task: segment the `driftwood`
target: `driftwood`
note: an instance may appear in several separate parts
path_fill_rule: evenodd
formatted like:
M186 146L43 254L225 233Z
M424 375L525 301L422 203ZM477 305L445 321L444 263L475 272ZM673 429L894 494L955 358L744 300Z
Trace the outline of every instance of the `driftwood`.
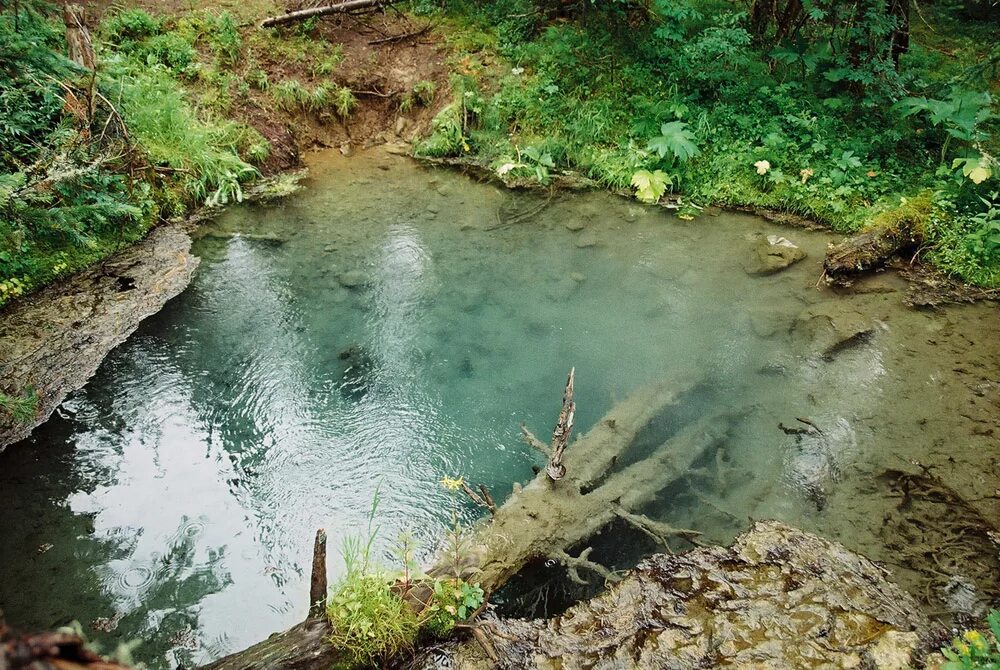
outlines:
M922 238L914 226L899 222L889 225L877 226L845 240L829 248L824 263L824 268L827 279L835 283L848 283L853 275L877 269L883 266L900 252L918 247Z
M365 9L382 7L391 4L394 0L348 0L337 4L304 9L288 12L282 15L265 19L261 24L261 28L270 28L298 21L302 21L311 18Z
M585 583L592 574L610 582L621 578L617 573L591 560L585 541L611 523L621 520L665 546L675 537L697 542L697 531L675 528L641 514L641 508L663 489L686 476L693 464L702 459L711 459L724 442L735 417L727 412L709 412L665 437L661 446L645 459L630 451L639 437L647 437L647 429L673 407L680 405L695 384L660 382L647 385L613 407L594 428L574 442L569 442L575 410L573 396L574 372L569 373L562 407L550 447L534 436L526 427L521 428L526 442L546 455L548 463L528 485L519 488L497 509L487 491L478 496L469 487L466 493L492 511L492 516L471 529L469 563L478 570L474 578L487 593L493 592L528 564L537 560L553 560L565 566L571 579ZM287 667L296 670L326 670L337 660L337 652L325 641L331 629L325 617L313 617L248 649L205 666L205 670L268 670ZM442 563L426 571L429 576L449 574L451 569Z

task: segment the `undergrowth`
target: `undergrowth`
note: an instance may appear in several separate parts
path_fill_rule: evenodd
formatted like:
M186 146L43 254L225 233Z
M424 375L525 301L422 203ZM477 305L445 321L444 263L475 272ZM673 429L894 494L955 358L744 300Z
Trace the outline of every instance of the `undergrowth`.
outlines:
M447 637L459 625L471 619L484 603L484 592L478 585L466 581L475 573L467 534L455 516L440 558L443 573L433 578L421 572L414 558L415 543L409 534L402 535L395 545L396 569L386 567L373 557L373 548L380 529L374 525L380 498L376 490L369 513L365 535L345 538L341 549L346 571L331 588L326 609L332 630L327 642L337 649L340 660L337 667L354 668L378 667L391 658L413 647L420 636ZM461 486L461 480L444 478L445 486Z
M0 300L0 304L89 265L140 239L162 217L183 214L194 206L222 204L242 199L242 183L258 174L249 161L259 162L267 156L266 141L255 131L200 107L186 90L186 80L197 76L201 58L196 47L203 38L214 58L231 63L239 58L241 40L232 19L224 14L197 28L190 24L167 30L163 21L140 10L125 10L111 16L95 35L96 75L65 58L64 29L53 6L39 0L27 0L0 8Z
M854 232L922 197L931 199L924 219L928 257L942 269L974 283L993 285L1000 281L1000 207L997 203L997 118L993 99L1000 56L996 40L997 7L939 0L911 19L909 50L897 49L899 18L889 10L895 5L859 0L801 2L802 19L784 26L779 21L794 11L794 1L773 3L779 12L761 11L765 1L734 3L717 0L668 0L565 4L536 0L495 0L483 3L426 0L413 3L413 11L436 14L453 55L452 102L434 119L433 132L416 150L425 156L475 155L502 174L547 180L554 170L575 170L612 189L632 189L642 201L679 200L681 216L691 217L707 204L744 205L790 211L824 223L841 232Z

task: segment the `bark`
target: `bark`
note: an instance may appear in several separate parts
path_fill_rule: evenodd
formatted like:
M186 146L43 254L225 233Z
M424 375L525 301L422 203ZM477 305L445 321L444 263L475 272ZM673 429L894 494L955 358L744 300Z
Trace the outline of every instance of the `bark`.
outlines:
M261 28L270 28L298 21L302 21L311 18L363 9L374 8L392 4L393 0L349 0L337 4L292 11L282 15L265 19L261 24Z
M905 221L876 227L849 238L829 249L824 262L826 277L834 283L849 283L851 275L877 269L883 266L893 257L902 251L920 246L921 236L914 226Z
M93 71L95 67L95 57L90 35L84 20L84 8L76 4L66 4L63 9L63 16L66 29L66 37L69 59L78 65L89 70Z
M319 529L316 534L314 545L310 588L309 611L310 617L319 617L324 615L328 588L327 583L327 566L326 558L327 536L324 529Z

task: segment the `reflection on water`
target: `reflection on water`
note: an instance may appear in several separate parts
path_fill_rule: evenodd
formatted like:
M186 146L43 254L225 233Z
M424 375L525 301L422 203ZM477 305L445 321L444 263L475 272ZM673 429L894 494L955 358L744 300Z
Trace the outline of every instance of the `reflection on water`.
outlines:
M779 276L750 279L740 267L753 234L781 230L750 217L729 215L687 222L602 193L559 197L544 209L535 196L507 194L452 174L421 171L402 159L364 154L351 160L331 155L316 162L311 190L282 204L234 208L195 244L203 262L191 287L110 356L90 385L66 402L57 418L0 457L0 604L14 625L43 629L78 617L100 641L143 640L135 656L157 668L198 663L250 644L305 615L311 534L323 526L334 540L362 529L376 489L381 490L379 551L387 552L400 531L411 529L429 551L457 504L467 520L479 514L439 486L441 477L462 475L505 499L513 483L530 478L538 456L517 441L520 420L542 435L551 429L568 367L577 367L578 428L584 430L639 384L662 375L698 375L701 383L632 456L657 448L666 434L721 403L745 417L719 457L661 495L652 512L679 525L698 528L712 541L725 541L753 518L776 517L838 537L852 546L878 554L878 499L864 484L886 464L932 453L936 439L918 419L943 391L925 380L948 361L895 353L933 326L928 316L900 311L897 295L873 294L839 302L814 287L826 236L785 230L811 257ZM871 341L825 361L815 343L844 305L878 327ZM799 417L815 423L822 431L782 432Z

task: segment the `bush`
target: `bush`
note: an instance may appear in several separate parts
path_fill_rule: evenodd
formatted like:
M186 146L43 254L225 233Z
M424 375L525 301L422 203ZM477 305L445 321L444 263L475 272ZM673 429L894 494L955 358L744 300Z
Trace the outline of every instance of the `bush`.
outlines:
M950 646L941 650L948 661L940 666L940 670L1000 670L1000 612L992 610L987 617L987 621L990 632L986 635L974 630L967 631L959 638L955 638Z

